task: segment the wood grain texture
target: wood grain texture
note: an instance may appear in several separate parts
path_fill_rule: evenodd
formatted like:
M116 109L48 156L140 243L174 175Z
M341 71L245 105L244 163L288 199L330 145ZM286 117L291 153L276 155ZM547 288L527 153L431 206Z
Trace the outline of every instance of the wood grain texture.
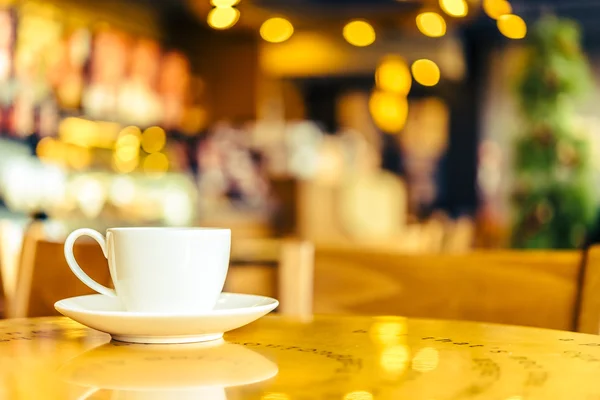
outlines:
M575 252L531 251L483 251L452 255L406 255L345 249L317 249L315 257L315 290L314 307L315 313L332 313L385 315L482 321L570 330L574 329L577 282L580 266L580 254Z

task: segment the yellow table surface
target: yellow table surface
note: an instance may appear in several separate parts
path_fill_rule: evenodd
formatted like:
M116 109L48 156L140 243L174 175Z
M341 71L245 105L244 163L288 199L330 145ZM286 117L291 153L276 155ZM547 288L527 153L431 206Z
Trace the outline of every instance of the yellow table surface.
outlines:
M309 399L366 400L376 399L445 400L477 399L510 400L541 399L600 400L600 337L559 331L462 322L407 319L396 317L316 317L310 321L300 321L269 316L239 330L226 334L224 340L205 344L171 345L145 345L111 342L108 335L87 328L65 318L7 320L0 322L0 399L195 399L219 400L254 399L277 400Z

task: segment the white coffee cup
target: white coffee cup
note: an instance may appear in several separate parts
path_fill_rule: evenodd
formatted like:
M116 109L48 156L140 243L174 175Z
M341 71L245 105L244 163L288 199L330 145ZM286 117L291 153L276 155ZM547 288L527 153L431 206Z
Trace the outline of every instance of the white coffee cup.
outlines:
M107 230L106 238L100 233L91 229L79 229L71 233L65 241L64 251L67 263L75 275L90 288L104 295L119 298L126 311L169 314L194 313L208 311L213 309L223 288L228 269L230 252L231 233L229 229L207 228L134 228L112 228ZM96 282L87 275L77 263L73 254L74 243L80 236L89 236L98 242L106 258L115 290L106 287Z

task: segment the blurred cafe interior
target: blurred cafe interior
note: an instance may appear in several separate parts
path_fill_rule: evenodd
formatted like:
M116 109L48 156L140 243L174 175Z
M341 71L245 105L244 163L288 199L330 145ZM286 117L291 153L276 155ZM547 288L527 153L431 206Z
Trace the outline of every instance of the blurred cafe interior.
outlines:
M69 231L86 226L102 231L114 226L189 226L226 227L232 229L232 261L226 291L272 295L281 300L280 313L382 314L474 320L598 332L596 255L594 249L600 182L600 93L599 2L582 0L114 0L2 0L0 10L0 256L4 318L55 315L54 300L90 292L67 269L61 247ZM100 249L82 242L79 250L98 262L96 278L109 280Z

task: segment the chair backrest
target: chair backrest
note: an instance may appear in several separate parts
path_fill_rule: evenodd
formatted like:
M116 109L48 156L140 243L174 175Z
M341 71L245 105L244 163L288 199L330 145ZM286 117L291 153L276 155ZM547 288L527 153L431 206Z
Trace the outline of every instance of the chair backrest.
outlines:
M308 315L312 313L312 247L306 243L290 240L269 243L252 242L250 247L245 242L241 242L239 247L233 244L230 271L226 285L226 290L232 286L228 281L234 281L233 288L243 292L260 291L261 285L272 285L274 293L280 301L279 313L290 315ZM63 243L46 241L31 238L25 240L19 273L15 299L10 317L28 317L58 315L53 306L56 301L64 298L95 293L77 279L68 267L64 258ZM86 272L94 279L106 286L112 286L107 264L99 246L95 242L82 240L77 242L74 248L75 257ZM261 274L259 267L265 263L269 273Z
M283 315L303 317L312 315L313 289L314 250L311 243L294 239L254 239L250 240L236 240L232 242L231 261L225 291L273 296L279 299L280 305L277 311Z
M346 249L317 249L315 255L315 292L314 307L315 313L339 313L397 315L413 317L470 320L571 330L576 328L581 253L574 251L478 251L461 254L408 255Z
M580 285L582 289L580 296L580 300L577 324L578 332L600 334L600 246L598 245L590 248L585 255L585 261L583 269L580 275Z
M10 317L33 317L59 315L54 308L54 302L65 298L96 293L82 283L70 270L65 260L63 248L63 243L40 240L26 237L24 241L15 297L11 312ZM111 287L112 284L106 261L99 246L94 242L89 242L81 240L74 247L75 256L88 275L101 284Z

